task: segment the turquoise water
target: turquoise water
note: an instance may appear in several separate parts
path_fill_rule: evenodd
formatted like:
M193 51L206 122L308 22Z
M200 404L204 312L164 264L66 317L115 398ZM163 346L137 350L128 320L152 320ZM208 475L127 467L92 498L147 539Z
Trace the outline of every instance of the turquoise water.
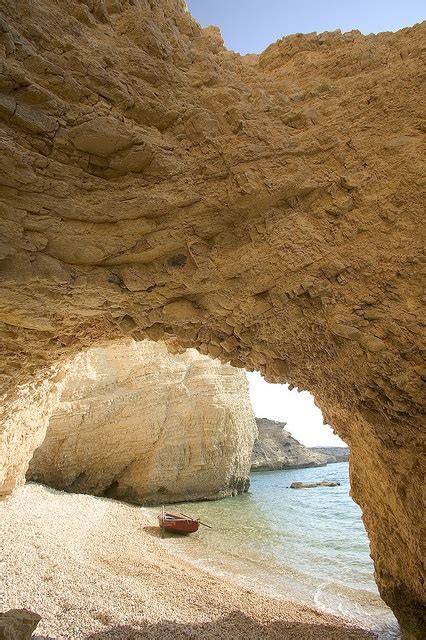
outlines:
M264 592L305 603L321 610L337 614L375 631L382 640L399 639L398 626L392 613L380 598L373 578L373 564L369 555L369 545L358 507L349 496L348 463L338 463L326 467L268 472L252 473L250 493L218 501L175 505L174 510L193 515L213 526L212 530L202 527L194 536L169 538L167 543L199 565L242 582ZM286 488L294 481L313 482L323 480L338 480L342 486L293 490Z

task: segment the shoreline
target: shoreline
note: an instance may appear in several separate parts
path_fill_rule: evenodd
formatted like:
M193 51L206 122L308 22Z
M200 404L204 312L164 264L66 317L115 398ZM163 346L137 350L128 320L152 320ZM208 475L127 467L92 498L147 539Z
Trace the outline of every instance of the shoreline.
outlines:
M44 486L30 483L18 491L13 498L0 505L0 530L4 547L0 570L6 598L0 603L2 610L26 607L43 616L32 638L55 640L163 638L214 638L255 640L281 638L368 639L376 636L337 617L275 595L267 595L193 563L186 557L167 546L167 538L162 540L152 514L145 509L108 499L81 494L63 493Z
M297 469L252 474L253 487L248 494L211 503L206 501L185 504L181 511L196 515L203 521L213 525L213 529L184 539L170 536L170 545L179 555L203 570L265 595L298 604L343 619L348 623L373 633L383 640L397 640L401 638L398 624L391 611L381 599L373 578L373 567L368 552L367 537L356 512L357 508L346 494L347 462L341 462L328 471L329 476L342 481L338 500L325 490L315 489L311 495L290 492L287 499L283 494L283 488L295 479L309 479L312 471L314 480L323 479L322 469L304 469L307 478ZM336 520L333 532L329 531L329 518L319 517L315 513L325 503L338 511L333 511ZM316 535L309 531L312 522L316 522ZM300 526L306 526L306 531L301 535ZM358 527L356 538L353 527L356 523ZM348 539L348 525L349 521L351 534ZM334 530L340 531L335 538ZM173 511L171 504L167 509Z

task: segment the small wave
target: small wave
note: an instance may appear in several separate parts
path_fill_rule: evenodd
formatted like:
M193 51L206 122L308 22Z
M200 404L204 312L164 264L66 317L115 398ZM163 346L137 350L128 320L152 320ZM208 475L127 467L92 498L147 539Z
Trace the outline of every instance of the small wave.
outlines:
M323 592L328 584L324 582L319 585L315 591L313 600L314 600L315 605L317 608L325 613L334 613L334 611L323 604L321 597Z

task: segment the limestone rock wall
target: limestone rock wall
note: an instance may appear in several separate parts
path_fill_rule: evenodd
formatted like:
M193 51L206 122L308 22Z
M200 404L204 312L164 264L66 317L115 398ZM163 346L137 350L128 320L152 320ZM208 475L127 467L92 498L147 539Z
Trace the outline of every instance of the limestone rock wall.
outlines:
M15 397L6 404L0 405L0 422L2 426L2 436L0 440L0 499L8 497L16 487L17 482L22 482L28 467L29 462L35 449L43 442L51 415L57 405L61 394L66 373L66 368L54 366L49 368L44 377L40 374L32 381L18 388Z
M289 432L285 430L285 423L262 418L256 418L258 430L258 436L253 447L251 467L252 471L259 471L322 466L326 465L327 461L327 457L306 447L293 438Z
M128 335L173 340L183 348L193 347L231 364L261 371L270 381L290 383L312 392L326 420L351 448L351 493L362 508L381 594L397 614L407 638L425 636L422 550L423 392L421 279L423 195L421 191L424 88L422 57L425 23L393 33L363 36L360 32L296 35L281 39L258 56L241 56L225 49L218 29L202 29L191 17L182 0L98 0L84 3L71 0L3 0L0 9L0 250L0 343L3 422L1 437L9 454L0 460L8 490L22 481L37 426L31 421L12 423L21 389L39 378L51 378L51 365L95 343ZM8 425L14 423L18 436L11 439Z
M243 492L248 489L251 451L256 432L256 425L250 403L247 383L243 372L191 350L181 355L171 355L163 344L146 341L139 343L131 341L91 349L77 356L69 365L59 403L51 416L44 441L35 452L26 477L63 490L104 495L137 503L155 503L218 498Z

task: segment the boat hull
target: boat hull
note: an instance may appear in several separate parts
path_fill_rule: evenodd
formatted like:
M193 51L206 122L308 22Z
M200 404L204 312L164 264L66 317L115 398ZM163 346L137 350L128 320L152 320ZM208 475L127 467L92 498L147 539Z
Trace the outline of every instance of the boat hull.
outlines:
M185 534L189 533L193 533L197 531L199 527L198 521L187 518L183 518L175 517L170 514L165 514L165 516L159 515L158 519L160 527L169 532Z

